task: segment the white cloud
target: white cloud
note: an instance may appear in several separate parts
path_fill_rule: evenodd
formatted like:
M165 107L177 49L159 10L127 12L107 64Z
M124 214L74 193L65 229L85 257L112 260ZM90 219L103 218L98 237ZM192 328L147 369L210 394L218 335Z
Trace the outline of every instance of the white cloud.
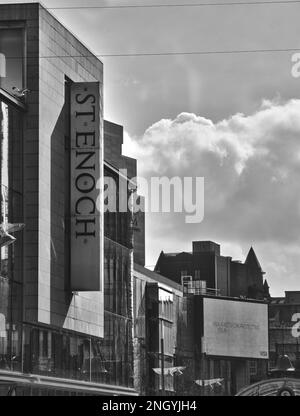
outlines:
M300 266L300 257L295 249L300 242L300 100L281 102L264 100L258 111L251 115L236 114L217 123L195 114L181 113L174 120L162 119L147 129L141 138L125 136L124 152L138 158L139 175L148 177L155 176L205 176L205 220L197 226L189 227L184 221L184 215L174 214L165 215L149 214L148 246L150 254L148 264L155 263L159 250L180 250L194 239L210 238L231 245L235 253L239 251L238 247L243 247L244 255L251 244L260 249L261 263L266 270L269 265L268 277L276 289L288 289L290 282L293 289ZM283 280L283 271L287 272ZM152 240L157 242L152 246Z

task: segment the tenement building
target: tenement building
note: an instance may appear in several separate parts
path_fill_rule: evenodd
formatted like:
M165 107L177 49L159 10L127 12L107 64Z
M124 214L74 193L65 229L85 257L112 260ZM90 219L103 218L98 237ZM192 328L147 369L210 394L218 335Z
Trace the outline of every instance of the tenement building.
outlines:
M0 5L0 81L1 209L0 340L0 395L112 394L121 395L133 394L132 303L131 273L133 261L132 219L128 220L128 213L109 219L109 223L104 225L102 189L104 174L103 64L42 6L35 4ZM107 174L118 176L118 168L111 160L104 164ZM132 166L136 163L129 160L128 165ZM141 241L140 252L143 257Z
M183 276L192 276L192 280L203 281L207 287L217 290L221 294L227 296L243 296L256 299L264 299L269 297L268 284L263 278L264 273L253 248L251 247L244 262L234 260L230 257L221 255L219 245L211 241L194 241L192 244L192 252L167 253L161 252L155 267L155 271L181 284Z
M262 280L264 274L255 253L251 247L245 262L232 261L231 257L225 257L220 254L220 245L210 241L195 241L192 252L172 253L161 252L155 268L155 273L168 278L181 287L184 298L183 305L188 322L185 326L188 335L187 339L192 338L190 344L193 348L189 360L184 360L184 356L189 352L187 348L184 352L178 344L176 354L181 350L181 358L178 362L185 362L181 387L188 384L193 387L194 394L205 395L232 395L237 393L241 388L266 377L269 352L268 331L268 301L269 296L267 283ZM182 331L178 327L177 342ZM184 388L181 394L191 390ZM179 322L185 322L182 317ZM190 345L185 341L184 346Z

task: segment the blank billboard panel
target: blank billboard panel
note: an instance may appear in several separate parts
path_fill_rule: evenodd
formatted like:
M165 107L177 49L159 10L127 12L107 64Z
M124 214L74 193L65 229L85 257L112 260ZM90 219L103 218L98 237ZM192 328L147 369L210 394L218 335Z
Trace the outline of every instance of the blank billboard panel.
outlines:
M203 298L203 331L202 346L203 352L209 355L241 358L268 359L268 308L267 304L251 302L211 298Z

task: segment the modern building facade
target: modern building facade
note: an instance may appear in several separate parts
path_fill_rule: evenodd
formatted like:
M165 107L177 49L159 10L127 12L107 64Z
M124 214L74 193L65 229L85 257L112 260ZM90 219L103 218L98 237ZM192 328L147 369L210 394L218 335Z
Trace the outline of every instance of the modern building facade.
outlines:
M131 192L137 192L137 186L133 180L137 175L137 160L122 155L123 127L104 120L104 158L105 194L104 235L104 353L103 357L107 376L112 384L122 383L127 386L133 387L134 376L133 361L133 267L134 259L144 261L145 256L144 233L144 226L143 213L133 213L130 209L130 200ZM142 220L137 228L137 214ZM114 379L110 378L110 374L114 374Z
M137 161L134 159L123 155L122 149L123 141L123 126L104 120L104 157L106 164L118 171L118 178L126 178L133 182L132 189L136 189L137 165ZM134 213L131 224L133 233L132 237L134 249L133 254L135 263L144 266L145 264L145 213L142 209ZM129 195L126 193L125 188L128 188L128 184L125 179L124 184L126 184L122 193L123 197L125 195L124 203L127 204ZM137 205L143 208L144 202L144 198L141 196L137 196ZM131 213L126 213L125 216Z
M103 76L103 65L93 54L46 10L38 3L30 4L0 5L0 78L1 202L2 232L0 291L0 393L29 394L51 395L114 394L121 395L136 394L133 388L132 362L131 297L129 252L133 250L124 232L112 234L110 226L104 228L104 218L98 205L101 201L100 192L104 175L104 127L102 98ZM4 240L11 237L9 233L21 228L17 224L25 224L24 230L14 234L17 239L14 244L7 245ZM108 174L115 174L115 170L107 165ZM126 220L117 220L126 228Z

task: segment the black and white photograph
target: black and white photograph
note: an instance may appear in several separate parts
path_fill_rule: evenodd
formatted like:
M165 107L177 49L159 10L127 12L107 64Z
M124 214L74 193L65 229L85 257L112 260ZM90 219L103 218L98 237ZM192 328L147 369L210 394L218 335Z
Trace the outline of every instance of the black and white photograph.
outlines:
M81 401L93 396L100 414L122 412L128 414L150 411L199 414L204 400L217 401L222 397L253 396L300 396L300 0L52 0L34 1L0 0L0 404L5 396L81 396ZM85 406L86 416L94 415Z

